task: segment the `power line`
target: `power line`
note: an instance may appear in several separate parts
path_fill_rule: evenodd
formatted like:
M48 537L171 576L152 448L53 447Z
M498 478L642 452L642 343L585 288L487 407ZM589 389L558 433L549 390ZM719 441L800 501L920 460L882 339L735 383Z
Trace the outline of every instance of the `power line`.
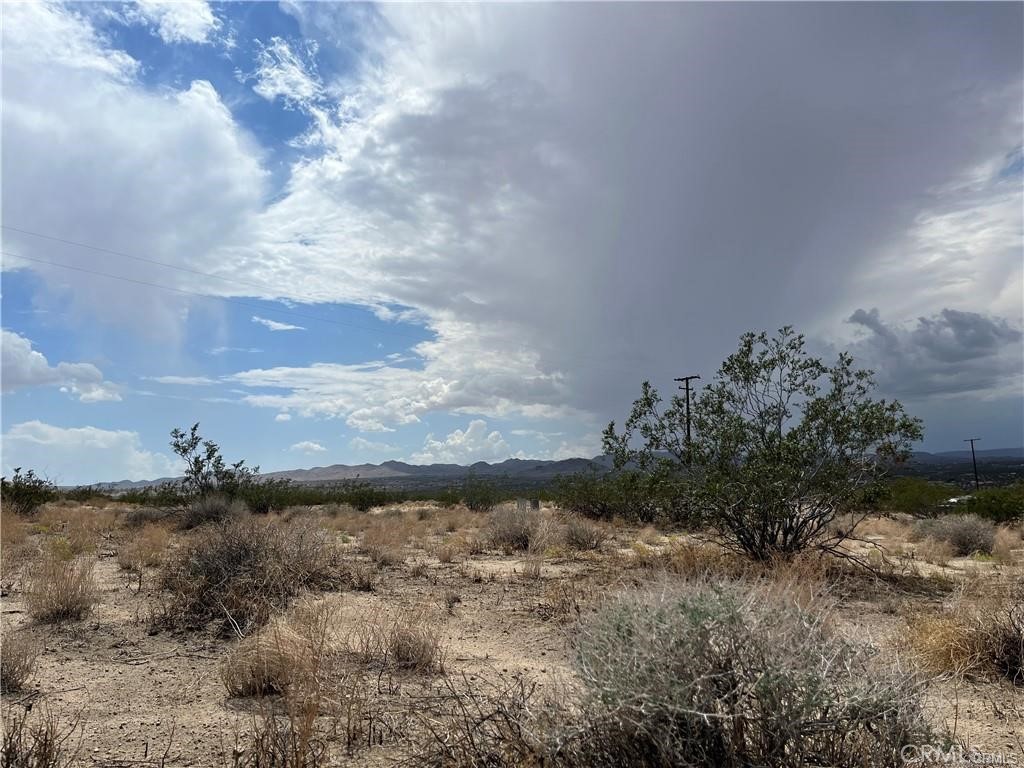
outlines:
M348 327L374 333L383 333L402 337L416 341L423 341L423 339L386 327L376 328L340 320L289 310L263 306L234 297L218 296L145 281L86 268L22 255L6 251L0 251L5 256L117 280L143 286L211 300L222 300L263 312L267 312Z
M20 228L9 225L0 224L0 228L51 241L130 259L171 269L199 276L254 288L271 295L275 295L275 291L271 290L268 286L232 277L227 277L161 261L108 248L54 236ZM309 297L299 297L300 301L304 299L310 303L316 303Z

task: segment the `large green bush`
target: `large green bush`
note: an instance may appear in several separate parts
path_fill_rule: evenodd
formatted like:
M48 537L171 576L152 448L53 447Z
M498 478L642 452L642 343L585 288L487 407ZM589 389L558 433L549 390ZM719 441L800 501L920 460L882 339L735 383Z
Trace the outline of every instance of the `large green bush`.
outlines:
M967 501L967 510L971 513L987 519L996 523L1007 523L1024 518L1024 483L1017 483L1010 486L986 489L975 492Z
M668 522L686 522L689 514L682 483L656 473L625 470L601 475L593 472L560 477L556 479L553 497L558 506L590 518L608 520L617 517L633 522L646 523L661 520Z
M34 470L30 469L23 475L20 467L16 467L9 481L6 477L0 478L0 502L4 509L22 516L32 516L41 505L58 497L57 487L50 481L35 474Z
M893 511L906 513L916 516L934 516L940 514L943 505L951 498L961 495L962 491L955 484L932 482L921 478L911 477L894 478L889 484L887 496L881 503L884 507Z

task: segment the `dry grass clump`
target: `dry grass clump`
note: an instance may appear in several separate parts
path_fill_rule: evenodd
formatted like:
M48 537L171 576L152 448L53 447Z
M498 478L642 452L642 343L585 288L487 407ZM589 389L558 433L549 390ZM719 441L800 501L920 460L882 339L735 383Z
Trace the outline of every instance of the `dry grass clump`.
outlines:
M291 612L290 616L275 619L259 633L241 640L221 665L221 678L230 696L237 697L287 693L299 686L306 688L319 684L326 672L325 668L333 649L330 628L333 613L329 606L321 602L306 601Z
M22 690L27 679L31 676L37 658L41 650L41 644L37 638L24 632L8 632L0 638L0 692L14 692Z
M919 520L911 531L911 540L919 541L929 537L948 543L956 555L963 556L978 553L991 554L995 541L996 529L994 524L975 515L948 515L943 518Z
M944 611L918 614L910 620L906 641L926 670L933 673L959 676L996 675L1004 677L1015 684L1024 685L1024 592L1019 584L1016 591L1004 596L966 596L961 592Z
M992 554L999 563L1010 564L1014 563L1018 556L1015 550L1020 550L1024 545L1020 530L1010 526L999 526L996 531L993 543Z
M543 531L544 522L541 514L532 510L522 509L513 504L506 503L494 508L488 515L485 532L488 541L491 546L501 549L507 554L518 551L536 550Z
M248 511L244 502L237 499L233 501L224 496L217 494L209 494L191 502L181 514L179 522L181 528L187 530L209 523L214 523L241 518Z
M170 531L163 525L150 523L143 528L136 537L119 548L117 557L120 567L125 570L134 571L139 571L144 567L156 567L162 564L167 547L170 540Z
M166 521L173 516L173 512L169 510L152 507L138 507L127 510L123 513L121 519L123 526L130 529L134 529L141 528L153 523L160 523Z
M355 653L366 663L377 663L383 667L424 673L443 669L443 651L441 645L441 636L435 620L423 610L405 610L393 615L382 613L374 617L359 630L355 637Z
M68 768L76 763L81 746L81 736L74 738L81 726L80 716L75 716L68 724L62 724L59 717L51 710L45 709L41 714L33 712L31 707L16 712L13 708L5 713L2 744L0 748L0 759L4 768Z
M383 567L399 565L405 561L404 546L408 541L410 536L410 528L407 522L398 516L394 516L376 521L364 531L360 549L376 564Z
M94 562L83 558L67 559L52 552L45 555L35 563L27 584L26 604L29 615L38 622L53 623L81 619L90 613L97 599L93 577Z
M198 628L212 621L218 622L222 632L245 637L255 628L264 625L274 613L286 608L291 599L303 591L320 591L340 587L345 577L339 554L325 529L303 521L284 524L271 520L245 517L202 529L164 565L160 583L170 594L158 619L159 623Z
M905 743L928 743L931 736L923 711L920 682L914 677L882 663L868 650L831 633L826 613L817 607L803 608L787 597L737 583L696 582L621 595L582 623L576 642L576 665L583 688L580 710L585 716L549 737L558 746L554 763L579 766L720 765L802 765L859 766L891 764Z
M599 550L608 538L607 530L602 526L578 517L571 517L567 523L565 531L565 544L570 550L581 551L588 551Z
M953 548L948 542L939 540L930 536L925 538L915 549L916 556L928 563L943 567L947 566L949 562L955 555Z

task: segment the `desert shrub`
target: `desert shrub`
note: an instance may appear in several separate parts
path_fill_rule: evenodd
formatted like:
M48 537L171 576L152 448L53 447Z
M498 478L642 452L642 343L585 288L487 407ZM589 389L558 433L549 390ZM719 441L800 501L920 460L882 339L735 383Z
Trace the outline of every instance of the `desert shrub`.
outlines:
M951 498L961 495L960 489L955 485L947 483L938 483L915 477L901 477L892 479L887 488L887 493L881 505L890 510L917 516L935 516L941 512L941 506Z
M81 726L80 717L75 717L68 723L62 724L59 717L51 710L45 710L40 714L34 714L31 706L17 711L13 708L4 715L2 747L0 751L0 763L6 768L68 768L76 763L81 744L81 736L75 738Z
M160 509L172 509L185 506L191 498L186 492L180 483L172 481L168 481L157 485L131 489L124 492L119 496L119 500L126 503L154 507Z
M580 551L598 550L607 539L608 535L605 529L588 521L573 517L567 522L565 533L565 543L570 549Z
M339 587L345 581L340 556L325 530L315 525L298 522L286 524L245 517L217 524L200 531L163 566L160 583L170 596L158 618L159 623L195 628L216 620L222 632L246 636L254 629L265 624L274 612L286 608L290 600L304 590L317 591Z
M521 509L514 505L506 504L495 508L489 513L485 533L490 545L508 552L529 550L538 530L540 514L529 510Z
M834 551L843 543L832 524L836 516L852 510L870 488L881 483L891 462L907 458L910 446L922 436L920 421L907 415L899 402L872 399L873 372L855 368L851 355L842 352L831 367L807 352L804 337L785 326L773 338L764 333L744 333L737 351L723 362L713 381L702 387L692 411L692 440L689 397L673 396L665 408L657 391L646 381L620 434L612 421L604 432L604 451L613 457L616 469L632 468L685 479L694 504L726 545L762 563L811 549Z
M392 566L400 564L406 559L402 548L409 539L410 531L404 520L395 518L378 520L364 531L361 546L362 551L369 556L372 562L379 566Z
M0 501L5 509L21 516L32 516L42 504L56 499L59 495L56 486L47 479L38 476L30 469L22 475L21 468L17 467L9 481L6 477L0 478Z
M42 557L36 564L29 577L26 599L27 609L30 616L40 622L53 623L71 620L78 620L90 613L96 600L93 573L94 561L85 559L68 559L51 552Z
M577 640L576 663L583 689L581 707L587 722L566 730L557 738L559 763L583 766L689 765L693 766L808 765L853 766L898 764L900 750L905 744L928 743L930 733L922 712L921 686L915 677L879 663L870 651L829 632L823 613L799 608L792 600L729 584L692 583L685 586L619 597L582 624Z
M122 514L122 525L127 528L132 529L141 528L149 524L162 522L171 518L173 513L168 509L146 506L131 508Z
M967 512L997 523L1010 523L1024 518L1024 482L1004 487L986 489L975 492L967 501Z
M683 523L696 523L690 512L682 483L664 474L624 470L601 475L591 472L556 478L554 500L559 507L593 519L610 520L616 517L636 523L648 523L658 520Z
M916 548L915 554L924 561L944 568L956 554L950 544L946 541L936 539L928 535Z
M471 475L463 483L461 491L462 500L466 507L475 512L488 512L501 501L502 496L494 484Z
M22 690L25 683L31 675L42 646L36 638L23 632L15 633L8 631L5 636L0 636L0 692L14 692Z
M182 513L180 520L180 527L187 530L207 523L220 522L232 517L240 517L247 511L245 503L240 500L231 500L226 496L219 494L211 494L196 499L189 504Z
M441 669L443 665L443 655L440 632L435 621L422 610L406 610L393 615L382 613L375 616L365 623L356 636L356 653L367 663L377 663L384 667L419 672L427 672Z
M944 611L918 614L910 619L906 640L926 670L935 674L970 675L999 675L1018 685L1024 685L1024 593L1018 592L1005 597L984 596L966 600L962 594Z
M119 548L117 558L121 569L132 571L138 571L143 567L156 567L162 563L165 551L170 539L170 533L166 527L156 524L148 524L140 531L136 537L123 545Z
M912 531L912 538L920 540L929 537L949 544L954 554L962 556L977 553L991 554L994 543L996 530L993 524L974 515L948 515L940 518L917 521Z
M1021 548L1024 544L1019 530L1009 526L1000 526L996 531L992 551L992 553L997 560L1005 564L1013 563L1015 559L1015 554L1014 550Z
M289 616L276 619L258 633L241 640L221 665L221 678L230 696L239 697L296 692L296 688L306 689L318 683L325 673L325 666L332 651L330 628L332 612L325 604L308 602L297 607Z

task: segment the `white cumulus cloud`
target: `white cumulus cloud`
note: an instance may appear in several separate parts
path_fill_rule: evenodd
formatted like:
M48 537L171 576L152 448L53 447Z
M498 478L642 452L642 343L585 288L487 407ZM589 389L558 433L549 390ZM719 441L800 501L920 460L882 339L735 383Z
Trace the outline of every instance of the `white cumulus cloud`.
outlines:
M448 463L466 464L481 461L499 461L509 458L511 454L510 447L498 430L488 431L486 421L479 419L470 420L466 430L457 429L441 439L436 439L432 434L427 436L422 450L413 454L410 461L417 464Z
M212 42L212 35L221 27L221 22L215 15L206 0L137 0L129 13L129 19L138 18L156 27L156 31L165 43L205 43Z
M61 362L51 366L43 354L33 349L30 340L14 332L4 329L0 341L0 352L2 356L2 370L0 376L3 393L43 386L58 386L63 391L73 395L83 402L115 401L122 400L117 387L104 379L101 371L94 364Z

